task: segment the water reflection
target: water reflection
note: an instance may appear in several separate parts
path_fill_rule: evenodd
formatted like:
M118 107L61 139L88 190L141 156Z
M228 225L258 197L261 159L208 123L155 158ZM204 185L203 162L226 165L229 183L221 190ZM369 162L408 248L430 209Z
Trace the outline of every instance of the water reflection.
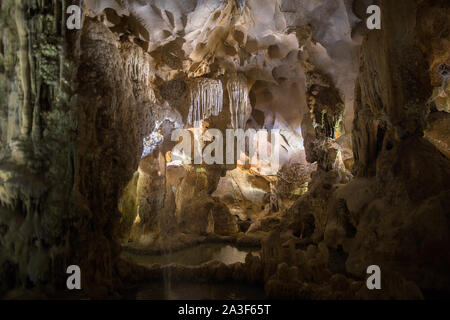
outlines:
M216 260L228 265L238 262L244 263L246 255L250 252L255 255L259 255L259 249L245 249L237 248L231 245L221 244L201 244L194 247L162 255L141 255L125 251L123 254L124 258L131 260L139 264L148 266L154 264L159 264L164 265L174 263L184 265L199 265L212 260Z
M213 300L217 299L234 300L265 299L265 296L263 287L237 283L204 283L182 282L172 282L170 274L164 275L163 282L157 282L146 284L138 289L134 298L141 300L152 300L156 299L173 300ZM125 251L123 253L123 257L141 265L148 266L155 264L165 265L173 263L191 266L199 265L212 260L216 260L228 265L238 262L244 263L246 255L250 252L254 255L260 255L259 249L244 249L225 244L202 244L194 247L185 249L171 253L160 255L141 255Z
M233 283L208 284L206 283L180 283L172 284L169 290L165 289L161 284L153 283L139 290L136 295L136 300L256 300L260 300L265 299L264 289L261 287L253 285L245 285Z

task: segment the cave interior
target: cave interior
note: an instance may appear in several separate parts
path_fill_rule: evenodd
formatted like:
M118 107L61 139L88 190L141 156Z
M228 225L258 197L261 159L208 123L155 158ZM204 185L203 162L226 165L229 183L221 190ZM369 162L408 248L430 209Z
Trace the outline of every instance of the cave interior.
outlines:
M129 297L139 299L421 299L450 294L450 6L448 0L318 0L84 0L2 0L0 12L0 296L13 299L30 298ZM383 290L369 290L366 285L367 267L375 265L382 270ZM67 266L80 266L82 291L66 290ZM71 30L66 27L69 5L82 5L81 28ZM366 23L371 4L381 9L381 29L370 30ZM258 133L243 137L243 151L239 149L239 139L227 133Z

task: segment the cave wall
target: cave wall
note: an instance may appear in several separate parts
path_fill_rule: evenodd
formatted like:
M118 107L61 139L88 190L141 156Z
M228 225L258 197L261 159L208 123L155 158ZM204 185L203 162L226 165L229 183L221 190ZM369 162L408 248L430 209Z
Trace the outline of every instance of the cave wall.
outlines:
M68 220L83 221L71 209L71 197L76 167L75 155L76 151L76 139L74 134L77 124L72 89L69 84L75 77L74 65L68 62L65 30L60 23L63 10L63 3L56 1L43 1L38 4L30 1L4 1L1 8L2 18L2 66L1 70L2 88L0 103L2 112L1 168L1 247L2 285L4 290L19 283L30 286L56 280L63 272L68 260L70 248Z
M151 96L145 92L147 79L133 69L127 69L130 59L140 60L140 47L121 46L111 31L102 24L86 18L80 38L80 51L78 75L79 122L77 136L77 144L79 169L75 187L87 202L90 213L90 231L80 231L76 238L80 258L88 257L86 268L98 270L95 276L106 275L112 279L114 260L118 258L120 249L118 243L119 238L118 229L121 216L118 210L117 201L123 190L137 169L142 152L142 139L151 130ZM91 248L83 244L83 240L90 244ZM131 68L135 67L132 63Z
M383 141L391 133L399 140L414 136L419 136L423 133L424 121L426 110L426 103L431 94L430 79L427 63L424 54L418 47L416 31L417 4L413 2L403 3L397 1L395 5L382 2L382 30L375 32L370 32L362 48L359 79L356 90L357 99L355 112L356 118L354 122L355 128L353 138L355 154L355 166L354 170L357 175L375 174L375 162L381 152Z
M449 289L448 269L450 261L444 253L450 245L448 203L450 188L450 160L424 137L424 130L433 111L429 104L436 68L432 59L449 50L448 42L442 41L442 37L448 37L449 23L429 13L448 9L448 5L441 1L380 1L382 16L382 30L370 32L362 44L359 75L356 88L355 116L353 134L353 148L355 160L353 171L357 178L335 193L336 201L345 200L344 213L339 215L342 221L349 221L358 229L353 239L344 241L344 248L348 251L347 270L360 275L364 265L377 264L389 270L393 270L414 281L422 288ZM447 33L424 37L422 30L423 21L438 23ZM337 228L329 227L329 242L339 242L333 233ZM368 191L373 199L364 198ZM425 52L425 47L435 48ZM442 46L446 43L447 49L443 51ZM352 196L347 192L355 192Z
M108 28L94 20L85 19L82 31L68 31L65 27L64 13L69 1L2 1L2 26L1 30L2 54L0 73L2 96L0 100L1 114L1 169L0 190L1 208L0 260L2 291L21 286L29 288L51 284L59 288L65 287L67 265L75 264L81 267L84 292L92 296L107 294L113 286L116 260L119 252L118 237L120 216L116 200L137 169L142 151L142 139L151 129L150 117L151 95L144 91L146 78L129 70L125 57L140 57L139 47L128 48L119 44Z
M303 237L302 242L311 243L303 253L322 248L329 252L321 260L326 266L319 269L326 273L330 271L362 278L366 277L366 268L371 265L380 265L383 277L383 292L360 292L365 298L404 298L420 288L425 295L431 290L449 291L450 285L448 249L450 245L450 218L448 212L450 189L450 161L446 152L448 115L441 101L432 101L437 89L443 98L445 79L439 71L448 60L449 44L449 21L442 16L448 16L449 5L444 1L387 1L378 1L382 11L382 29L371 31L365 36L361 48L359 73L355 88L355 110L352 133L354 161L353 170L354 177L348 182L339 179L339 167L330 167L313 173L308 193L301 197L282 218L282 228L292 230ZM304 129L308 134L305 146L307 154L314 155L316 150L310 142L321 137L306 124ZM280 284L275 278L271 288L278 292ZM323 150L327 158L333 155L333 148ZM297 266L307 268L313 261L307 261Z

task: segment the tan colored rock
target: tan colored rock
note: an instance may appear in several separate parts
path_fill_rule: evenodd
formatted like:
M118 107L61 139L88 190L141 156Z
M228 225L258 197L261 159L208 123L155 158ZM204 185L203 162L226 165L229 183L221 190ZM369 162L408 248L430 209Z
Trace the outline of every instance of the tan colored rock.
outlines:
M428 121L428 125L424 133L424 137L436 147L436 148L450 159L450 116L448 113L440 112L436 112L429 115Z

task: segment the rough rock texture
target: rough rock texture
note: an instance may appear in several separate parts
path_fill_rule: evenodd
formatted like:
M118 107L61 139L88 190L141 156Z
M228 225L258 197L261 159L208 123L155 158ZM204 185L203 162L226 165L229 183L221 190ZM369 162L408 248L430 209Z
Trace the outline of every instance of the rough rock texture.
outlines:
M359 222L356 238L349 247L348 270L357 275L360 267L369 261L381 260L389 268L402 273L423 288L448 288L450 279L446 271L450 261L445 256L436 264L436 251L449 245L450 237L448 233L450 220L445 208L449 190L450 160L422 137L427 109L427 101L431 94L430 70L428 69L426 57L417 44L416 31L418 16L424 16L416 4L406 1L386 2L382 3L384 29L379 32L370 33L363 46L355 115L355 128L353 132L355 163L354 171L357 176L375 176L374 192L376 197L365 204L367 209L356 212L349 209L351 215L356 214ZM424 1L421 6L438 9L444 3ZM371 240L366 236L370 233L377 235ZM398 10L402 10L402 14L393 16ZM399 252L393 251L392 246L399 248ZM420 38L424 43L431 40ZM448 31L448 19L445 25ZM408 28L412 32L404 33Z
M236 221L226 206L211 196L211 195L217 188L221 174L222 169L218 168L213 169L193 166L186 174L177 190L176 202L177 206L176 214L181 229L186 232L200 233L200 234L213 232L220 235L228 235L238 232Z
M121 237L125 243L128 241L132 227L135 222L138 215L138 207L139 209L137 198L138 200L137 193L139 176L139 172L136 172L133 176L132 180L128 184L124 190L123 193L119 199L118 208L122 216L120 223L120 233Z
M377 264L388 274L383 283L390 289L375 295L347 285L342 298L351 291L353 297L368 298L420 298L422 294L418 288L449 291L449 255L442 255L450 245L448 205L450 165L446 147L447 119L435 102L429 103L436 77L435 61L445 61L448 50L448 21L424 13L444 11L449 7L441 2L422 1L420 6L410 1L381 1L383 30L369 32L362 46L360 72L356 87L355 118L352 132L355 161L353 171L356 177L345 186L337 168L330 166L313 173L308 193L300 199L283 216L278 226L279 240L269 238L265 245L278 256L268 256L268 274L274 274L266 285L269 295L276 296L318 297L322 291L318 286L327 272L348 274L358 278L364 277L367 266ZM312 285L306 287L303 282L287 284L283 279L291 265L298 267L313 263L312 256L304 262L285 260L286 266L276 264L281 260L279 246L306 248L311 242L329 254L321 257L325 274L315 279L311 270L305 273L313 276ZM424 36L423 29L424 24L444 31L435 36ZM285 230L290 230L297 238L294 246L285 241L292 241ZM316 150L312 145L305 144L307 155ZM339 294L338 286L332 292ZM305 253L313 249L310 244ZM296 255L291 249L290 257ZM330 155L330 149L323 154Z
M1 102L3 113L8 109L8 125L3 127L1 171L2 226L2 262L12 271L7 276L29 286L53 283L64 285L66 267L71 264L81 265L86 292L92 295L106 294L115 280L114 263L119 254L118 229L120 218L116 201L136 170L142 147L141 142L146 130L146 108L139 108L143 98L134 96L134 79L128 76L120 47L110 31L100 24L86 20L82 31L69 33L55 21L60 21L65 2L53 1L34 2L22 1L15 4L11 1L2 4L2 13L15 18L4 22L3 39L10 39L5 52L11 62L2 69L2 77L7 77L5 92ZM25 21L24 14L29 10L33 13ZM29 29L39 31L28 36ZM142 125L129 127L129 123L138 123ZM20 42L12 41L13 37L20 38ZM14 60L18 60L14 70Z
M149 228L156 228L158 221L158 214L164 207L166 186L165 185L165 160L161 153L155 153L157 154L152 154L141 160L139 168L139 178L137 188L137 199L140 222Z

